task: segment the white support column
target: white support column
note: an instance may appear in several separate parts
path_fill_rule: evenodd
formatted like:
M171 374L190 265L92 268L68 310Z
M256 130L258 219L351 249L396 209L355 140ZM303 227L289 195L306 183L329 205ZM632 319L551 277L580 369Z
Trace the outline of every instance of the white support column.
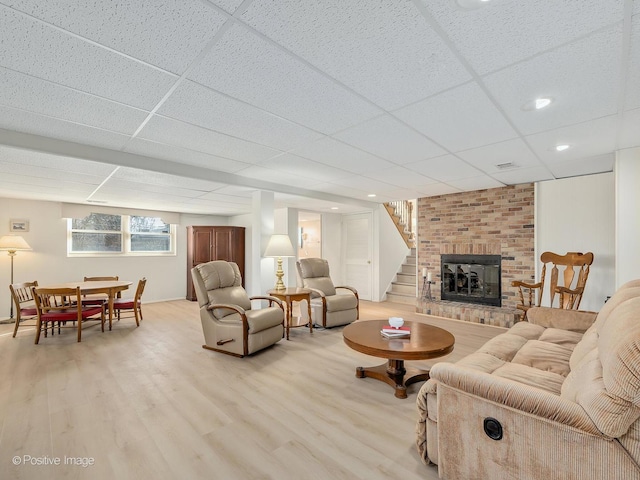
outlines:
M251 257L247 259L247 265L252 269L251 281L251 285L245 285L246 289L250 296L260 295L264 295L267 290L273 288L275 281L275 264L273 258L263 258L262 255L271 236L274 232L274 196L273 192L257 191L253 193L252 206Z
M634 148L617 151L614 169L615 179L615 196L616 210L615 233L615 255L616 289L627 281L640 278L640 257L638 253L638 242L640 238L640 190L638 186L640 182L640 148Z

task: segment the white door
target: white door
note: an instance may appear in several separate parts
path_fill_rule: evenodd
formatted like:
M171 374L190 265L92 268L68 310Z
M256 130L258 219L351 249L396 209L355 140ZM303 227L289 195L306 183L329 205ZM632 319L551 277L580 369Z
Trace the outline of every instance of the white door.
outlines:
M356 288L360 299L367 300L371 300L372 296L372 217L371 213L348 215L343 216L343 259L345 284Z

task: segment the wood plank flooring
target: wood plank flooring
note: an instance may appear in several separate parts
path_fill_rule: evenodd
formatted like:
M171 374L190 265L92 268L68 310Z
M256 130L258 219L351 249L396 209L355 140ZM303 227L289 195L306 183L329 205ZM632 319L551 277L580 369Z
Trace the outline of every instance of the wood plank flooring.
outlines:
M196 303L184 300L143 305L144 320L137 329L133 318L114 323L113 331L101 333L95 326L83 331L83 341L77 344L73 329L40 340L40 345L33 345L34 328L22 328L15 339L11 337L13 325L0 325L0 479L198 479L438 479L437 468L423 465L415 450L416 394L422 383L409 387L409 399L395 399L392 387L372 379L357 379L354 368L380 364L383 360L358 353L345 346L340 329L292 329L291 338L244 360L202 349L203 337ZM505 329L419 315L411 305L361 302L361 320L384 318L394 315L443 327L456 336L455 352L437 361L456 361ZM412 363L425 368L435 361ZM41 464L59 459L61 465Z

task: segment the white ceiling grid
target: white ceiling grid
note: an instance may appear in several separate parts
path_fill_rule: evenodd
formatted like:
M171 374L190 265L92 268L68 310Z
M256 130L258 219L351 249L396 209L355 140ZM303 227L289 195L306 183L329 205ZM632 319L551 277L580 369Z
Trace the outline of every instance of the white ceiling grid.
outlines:
M353 212L383 202L611 171L616 150L640 145L640 0L410 0L325 0L318 2L283 0L0 0L0 196L83 203L92 200L116 206L220 215L249 213L253 191L261 189L275 192L276 205L311 210ZM522 108L540 96L553 98L551 106L539 111ZM569 144L570 149L557 153L554 145Z

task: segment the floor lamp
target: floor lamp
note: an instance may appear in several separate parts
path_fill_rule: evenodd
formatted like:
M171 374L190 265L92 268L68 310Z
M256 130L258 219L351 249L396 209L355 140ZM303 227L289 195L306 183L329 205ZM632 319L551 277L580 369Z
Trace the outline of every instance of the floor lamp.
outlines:
M0 251L7 251L11 259L11 265L10 284L14 284L14 269L13 265L14 259L18 250L33 250L24 239L22 236L16 235L6 235L1 237L0 238ZM13 319L13 297L10 303L10 319Z
M295 255L291 241L288 235L284 234L275 234L271 236L264 253L264 257L277 257L277 268L276 273L277 281L275 286L275 290L282 291L286 288L282 279L284 275L284 272L282 268L282 257L294 257Z

